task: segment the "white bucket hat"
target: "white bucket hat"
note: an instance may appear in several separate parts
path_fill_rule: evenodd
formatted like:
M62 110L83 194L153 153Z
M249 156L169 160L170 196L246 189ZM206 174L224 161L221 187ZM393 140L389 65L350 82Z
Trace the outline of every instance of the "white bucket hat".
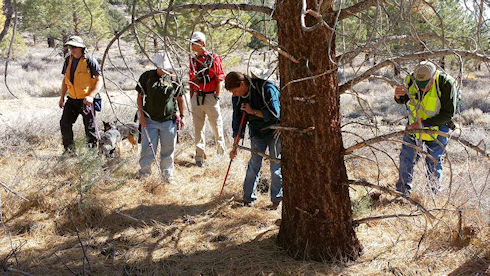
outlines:
M172 70L172 62L168 53L164 51L156 52L152 60L158 68L165 70Z
M80 36L70 36L68 40L65 44L65 46L71 46L75 47L86 48L86 46L83 40Z

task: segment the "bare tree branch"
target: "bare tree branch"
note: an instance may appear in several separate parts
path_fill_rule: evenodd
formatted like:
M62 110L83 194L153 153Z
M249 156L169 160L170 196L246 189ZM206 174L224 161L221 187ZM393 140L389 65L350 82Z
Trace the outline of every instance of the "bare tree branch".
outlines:
M415 39L435 40L446 41L443 37L437 35L425 34L415 36L413 35L399 35L384 37L374 40L370 41L366 44L357 48L354 50L338 55L337 58L339 60L349 60L353 58L362 52L374 49L378 47L383 44L390 43L394 43L401 44L405 42L409 42ZM448 43L451 48L452 44Z
M32 276L34 275L27 272L22 271L11 267L8 267L6 270L10 272L16 273L22 275L28 276Z
M11 21L13 14L13 9L11 4L11 0L5 0L4 3L4 8L6 17L2 31L0 34L0 40L1 42L7 33L11 22Z
M383 2L383 0L365 0L346 8L341 10L339 17L339 21L353 16L358 13L363 11L373 6L375 6L379 3Z
M237 146L237 148L248 151L252 153L260 156L266 159L266 160L270 160L272 162L280 163L281 161L282 160L265 154L261 152L256 151L256 150L239 145L235 145Z
M310 132L315 130L315 127L311 126L312 127L303 128L289 127L285 126L274 125L266 127L265 127L260 130L265 130L270 129L282 131L291 131L298 132L302 134Z
M394 87L402 85L396 81L383 76L380 76L374 75L372 76L371 76L367 79L374 80L381 80L387 83L391 86Z
M422 215L424 213L417 212L416 213L408 214L397 214L383 215L379 216L367 217L355 220L353 222L354 227L358 226L363 223L366 223L370 221L377 220L392 218L412 217L414 217Z
M295 63L299 63L299 60L295 57L288 53L277 45L277 43L268 39L266 36L259 32L255 30L241 25L235 22L233 22L229 20L225 20L221 22L220 23L211 25L213 27L217 27L227 25L243 30L249 33L258 38L265 43L275 50L280 54L291 60L291 61Z
M344 151L344 155L348 155L355 151L359 149L370 145L376 143L390 139L396 137L402 136L406 134L413 134L420 133L435 134L440 135L446 137L450 137L460 142L464 145L476 151L484 156L490 160L490 155L483 150L460 137L452 136L447 133L439 131L434 130L422 129L415 129L413 130L405 130L391 133L375 137L349 147Z
M13 190L8 186L5 184L1 182L0 181L0 185L6 189L8 191L18 197L25 201L29 201L29 200Z
M93 16L91 10L86 2L86 0L83 0L84 6L85 4L86 9L90 16L90 20L89 31L88 29L87 34L90 34L92 32L93 22Z
M15 39L17 24L17 15L16 0L13 0L12 8L14 13L13 18L13 29L8 51L5 63L4 76L4 83L8 91L14 98L18 99L18 97L13 93L8 85L7 79L8 73L8 67L11 55L12 55L12 51L13 45Z
M117 33L115 35L108 44L104 53L101 64L102 71L103 70L105 61L109 50L114 42L123 34L135 25L141 22L146 19L154 16L172 11L191 10L236 10L251 11L260 12L272 16L274 10L272 8L265 6L245 4L228 4L221 3L217 4L188 4L180 5L169 7L165 9L157 10L143 15L134 20ZM103 77L103 71L102 74Z
M484 62L490 62L490 57L480 54L473 52L462 50L445 49L443 50L436 50L429 52L420 52L406 55L385 60L367 70L360 75L350 80L339 86L339 93L341 94L356 84L370 77L374 73L381 69L394 63L398 63L403 61L418 60L455 54L464 57Z

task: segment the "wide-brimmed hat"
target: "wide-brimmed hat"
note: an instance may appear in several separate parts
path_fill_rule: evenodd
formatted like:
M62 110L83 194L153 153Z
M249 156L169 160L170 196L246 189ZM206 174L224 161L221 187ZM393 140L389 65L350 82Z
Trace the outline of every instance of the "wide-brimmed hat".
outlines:
M65 46L71 46L75 47L86 48L86 46L83 40L80 36L70 36L68 40L65 44Z
M172 62L168 53L164 51L156 52L152 60L158 68L165 70L172 70Z
M204 33L197 31L198 32L194 32L191 37L191 42L195 42L202 41L204 43L206 43L206 35L205 37Z
M429 61L421 61L414 69L413 74L418 88L421 89L425 88L433 77L434 77L436 70L436 65Z

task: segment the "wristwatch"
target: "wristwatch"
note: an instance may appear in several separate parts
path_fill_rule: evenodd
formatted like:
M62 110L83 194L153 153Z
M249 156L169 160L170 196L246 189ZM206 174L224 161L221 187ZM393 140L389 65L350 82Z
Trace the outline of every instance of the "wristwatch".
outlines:
M184 114L180 114L180 118L184 118Z

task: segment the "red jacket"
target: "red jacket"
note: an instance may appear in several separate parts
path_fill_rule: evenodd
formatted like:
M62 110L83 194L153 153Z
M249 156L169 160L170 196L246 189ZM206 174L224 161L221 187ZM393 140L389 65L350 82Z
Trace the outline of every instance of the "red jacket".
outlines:
M199 91L208 92L215 91L217 87L219 81L224 81L225 75L222 65L221 57L214 53L210 53L206 51L201 55L195 56L191 59L190 63L189 78L189 84L192 96L193 92ZM206 76L203 82L203 75Z

